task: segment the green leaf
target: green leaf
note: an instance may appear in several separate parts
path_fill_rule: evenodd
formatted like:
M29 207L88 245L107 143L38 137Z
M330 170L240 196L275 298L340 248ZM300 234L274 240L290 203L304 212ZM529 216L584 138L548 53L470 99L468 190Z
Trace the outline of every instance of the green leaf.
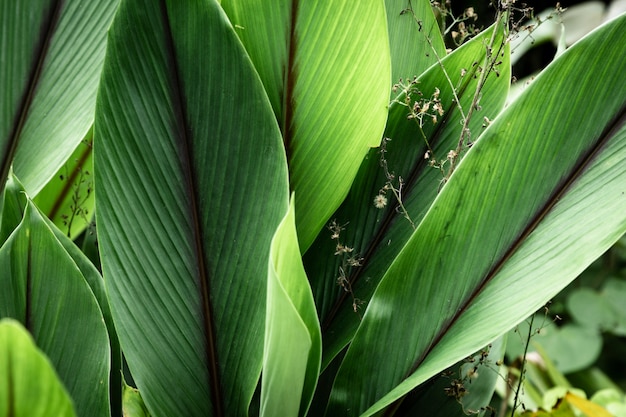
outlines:
M45 417L49 416L68 417L76 416L73 408L71 399L56 373L45 353L38 349L32 338L20 323L11 319L1 319L0 324L0 417Z
M222 3L264 84L280 125L289 161L291 188L298 196L298 208L296 220L301 251L305 252L329 218L346 196L362 160L370 147L377 146L385 125L390 88L391 66L384 1L377 0L317 2L290 0L271 2L223 0Z
M542 337L537 338L532 342L539 344L545 351L545 356L549 357L554 364L557 370L564 374L582 370L594 364L600 355L602 348L603 340L598 328L581 326L576 324L567 324L560 327L550 326Z
M94 295L76 264L56 238L33 204L29 202L22 222L0 249L0 267L3 272L0 276L0 317L11 317L21 322L31 333L38 346L50 359L74 401L78 416L110 416L109 387L110 352L106 329L100 309Z
M601 294L606 301L607 306L613 311L612 324L614 325L613 332L618 335L626 335L626 307L623 302L623 296L626 295L626 285L623 280L613 278L608 280L602 288Z
M599 29L566 52L529 86L526 91L493 122L467 154L379 285L344 360L335 383L329 414L345 413L346 408L369 416L381 410L435 374L506 331L541 306L572 280L626 231L626 163L626 104L623 96L613 93L625 83L626 63L622 58L626 35L621 29L626 22L626 15ZM386 367L377 367L383 360Z
M321 359L321 333L312 295L300 256L295 225L294 198L292 198L289 211L279 226L272 241L268 277L267 308L263 373L261 391L261 416L305 416L317 384Z
M479 83L476 63L485 60L485 46L494 34L493 26L442 60L443 67L436 64L419 76L417 86L425 97L431 97L437 88L444 113L434 125L428 117L421 129L417 121L407 121L408 110L404 104L404 95L399 90L397 101L392 104L385 136L392 140L386 141L384 153L379 149L371 150L362 165L348 197L332 218L343 228L338 239L331 239L331 232L321 233L309 252L304 257L305 268L311 281L324 332L323 367L347 344L358 327L360 313L391 263L406 244L413 231L411 224L402 214L398 201L390 190L383 190L389 180L381 166L383 156L390 173L394 174L393 185L399 187L398 178L402 178L401 192L403 205L414 225L419 223L436 197L443 180L443 173L430 166L424 156L428 149L426 138L438 160L445 160L448 152L456 147L462 130L463 117L454 101L455 93L464 109L470 108ZM482 88L481 110L476 112L469 122L469 128L476 136L483 128L483 117L494 118L503 107L509 83L508 49L503 47L498 77L494 72L487 78ZM340 270L344 272L353 294L336 285ZM372 200L381 193L385 193L388 203L383 209L376 208ZM338 243L353 249L351 253L332 257ZM500 45L504 40L503 27L496 32L493 45ZM350 267L348 260L363 258L359 267ZM413 91L412 100L418 100L420 95Z
M145 1L123 1L109 33L108 47L99 94L94 134L94 155L98 231L104 278L121 344L131 372L150 413L156 416L245 415L257 384L262 366L268 262L272 236L288 208L288 173L279 128L260 81L228 21L216 1L158 2Z
M0 117L0 177L4 183L13 161L15 173L25 185L30 195L35 196L67 159L93 123L97 87L105 51L105 35L118 2L114 0L87 2L78 1L39 0L29 3L27 8L22 2L4 1L0 7L0 26L4 28L0 35L0 63L0 83L3 87Z
M124 417L151 417L141 397L140 392L136 389L124 384L123 387L123 401Z
M397 83L400 79L407 80L419 75L426 71L430 66L446 56L446 50L443 38L441 33L430 2L423 1L411 2L399 2L395 0L385 0L386 12L391 53L392 82Z
M46 214L60 230L69 237L74 238L84 231L90 223L95 207L95 198L93 180L93 162L92 153L93 133L91 129L87 135L76 148L71 156L33 200L40 210Z
M619 323L619 317L605 298L603 294L599 293L588 287L582 287L574 290L568 297L566 301L568 310L574 320L582 325L602 330L614 328L617 328ZM626 296L626 293L621 294Z

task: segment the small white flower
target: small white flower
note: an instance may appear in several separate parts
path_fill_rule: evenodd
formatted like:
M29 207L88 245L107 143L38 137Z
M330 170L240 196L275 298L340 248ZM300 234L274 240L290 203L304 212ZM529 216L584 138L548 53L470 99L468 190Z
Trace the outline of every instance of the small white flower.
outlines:
M386 207L388 199L387 201L387 199L384 195L380 194L376 196L373 201L376 208L381 209L385 207Z

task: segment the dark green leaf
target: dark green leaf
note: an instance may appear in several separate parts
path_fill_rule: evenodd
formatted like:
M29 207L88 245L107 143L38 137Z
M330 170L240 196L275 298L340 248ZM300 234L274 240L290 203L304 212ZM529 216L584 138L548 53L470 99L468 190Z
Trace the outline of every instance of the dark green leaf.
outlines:
M96 113L94 151L98 231L104 277L123 350L134 379L152 416L245 415L259 378L262 363L267 272L271 239L289 204L286 160L278 126L260 81L227 19L215 1L169 2L123 1L111 29Z
M110 416L109 393L110 352L106 329L101 311L92 291L76 264L56 238L33 204L29 202L25 211L24 219L0 249L0 317L11 317L19 321L30 331L38 346L49 358L74 401L78 416Z

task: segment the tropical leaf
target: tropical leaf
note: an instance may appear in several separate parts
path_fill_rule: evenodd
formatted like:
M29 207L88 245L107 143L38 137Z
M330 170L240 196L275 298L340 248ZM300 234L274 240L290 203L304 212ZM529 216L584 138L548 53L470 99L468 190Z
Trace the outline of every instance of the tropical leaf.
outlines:
M289 212L280 224L272 241L268 277L267 308L263 373L261 389L261 416L305 416L317 384L321 359L321 334L311 290L302 265L295 226L294 199L292 195Z
M268 263L271 238L288 208L288 185L286 159L278 125L260 81L231 26L216 1L154 2L146 1L123 2L111 28L96 114L94 152L98 231L104 277L120 341L132 375L152 416L245 415L261 373Z
M29 201L22 221L0 249L0 288L0 317L10 317L19 321L29 330L38 346L50 359L62 381L73 399L78 416L110 416L109 392L110 349L103 317L95 297L76 264L61 245L34 205Z
M362 165L348 197L332 218L341 230L337 239L332 239L331 231L321 234L303 259L313 289L325 336L323 367L348 343L359 325L359 316L385 272L413 233L412 224L418 224L436 197L445 175L430 165L430 160L424 158L425 152L432 152L438 160L445 160L449 151L456 148L461 133L466 110L462 114L455 102L455 94L464 110L470 108L479 85L478 66L487 67L484 63L478 64L486 59L486 46L491 40L496 27L492 27L442 60L442 66L435 64L424 73L416 77L421 95L413 91L410 106L423 96L428 100L438 91L438 99L444 111L434 125L428 115L421 128L418 120L407 121L408 110L405 100L405 94L399 90L398 97L391 106L384 148L371 150ZM469 121L468 128L476 137L483 128L484 117L494 118L503 107L509 83L508 49L504 46L499 57L502 62L497 68L500 74L489 75L481 87L483 98L480 102L481 109ZM492 41L496 48L504 42L504 31L501 26ZM385 207L377 208L374 203L376 196L384 196L388 203ZM388 188L389 179L398 191L403 206ZM337 251L338 243L353 250L348 253ZM355 259L359 261L358 265L350 266ZM344 285L337 286L338 276Z
M5 181L13 160L16 175L21 179L30 195L34 196L64 163L92 125L94 114L96 92L105 51L105 35L118 2L114 0L90 2L78 1L38 0L25 6L22 2L4 1L0 7L0 26L4 28L0 35L0 63L0 83L3 87L0 117L0 178Z
M339 371L333 390L330 415L345 413L347 408L358 414L371 415L383 409L438 372L502 334L542 305L572 280L626 231L626 164L626 105L622 96L613 93L625 83L626 63L621 58L626 37L621 29L626 22L626 15L594 32L562 55L511 105L493 122L465 157L377 288ZM583 62L587 66L585 71L579 71ZM375 366L384 361L385 367Z
M223 0L222 5L232 21L262 80L280 125L289 161L291 189L299 196L296 220L301 251L306 251L328 219L345 197L360 165L369 148L378 145L385 125L390 87L390 56L384 4L383 0L364 0L356 2L335 1L315 2L289 0L270 2Z
M61 417L76 417L70 397L57 376L51 363L42 351L38 349L32 338L19 322L11 319L1 319L0 324L0 417L46 417L51 415Z

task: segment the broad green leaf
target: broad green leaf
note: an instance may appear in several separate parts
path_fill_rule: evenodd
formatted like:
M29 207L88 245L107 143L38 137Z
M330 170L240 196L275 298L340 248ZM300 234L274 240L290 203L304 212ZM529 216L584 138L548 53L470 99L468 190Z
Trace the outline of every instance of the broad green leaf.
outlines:
M7 417L72 417L76 416L71 399L56 373L52 364L45 354L36 345L26 329L17 321L10 319L1 319L0 324L0 417Z
M385 125L390 87L391 67L384 0L363 0L356 2L336 1L296 1L223 0L222 5L233 24L263 82L281 128L289 162L291 188L299 196L296 220L301 251L306 251L328 219L346 196L362 160L370 147L378 145Z
M29 202L26 208L23 220L0 249L0 288L0 317L11 317L21 322L31 333L38 346L50 359L74 402L77 416L109 416L109 384L110 352L106 329L101 311L94 295L78 267L62 246L33 204Z
M311 290L301 260L296 231L294 209L294 198L292 198L289 211L279 226L272 241L268 276L267 307L263 372L261 390L261 415L269 417L276 416L305 416L316 387L321 361L321 334Z
M402 214L397 200L390 190L382 191L388 181L381 163L384 156L389 172L394 175L393 186L399 187L399 177L404 182L401 188L402 202L412 222L418 224L434 200L442 183L443 175L439 170L429 166L429 161L423 157L428 149L425 137L438 160L445 160L449 151L457 146L462 129L463 116L454 102L454 93L458 97L465 114L470 107L479 83L478 62L485 60L486 45L494 34L492 27L442 60L443 67L436 64L417 77L419 91L429 100L437 89L444 112L433 125L429 115L421 129L417 121L407 121L408 110L404 104L404 96L399 90L397 102L392 103L385 136L390 139L385 145L384 153L379 149L371 150L362 165L348 197L332 218L343 229L337 239L331 239L331 230L321 234L304 258L305 267L313 288L325 335L323 367L346 345L359 325L359 317L386 270L407 242L413 231L411 224ZM508 49L504 46L501 52L502 64L497 67L500 77L495 72L488 76L482 88L481 111L476 111L468 125L473 139L483 130L484 117L495 118L504 104L509 82ZM387 206L381 209L374 206L374 198L382 193L387 197ZM499 28L494 39L494 51L504 41L503 28ZM333 255L339 243L353 249L351 253ZM336 284L343 272L352 294ZM350 258L361 259L360 266L350 267ZM414 91L411 100L420 100L420 95Z
M257 384L262 365L267 271L271 238L288 208L288 185L286 159L278 125L260 81L225 15L215 1L155 2L147 1L123 1L109 33L108 47L99 94L94 131L94 165L97 188L97 218L103 273L120 341L134 379L152 416L245 415Z
M38 0L26 3L19 1L3 0L0 4L0 26L4 29L0 34L0 85L2 89L0 120L0 177L4 183L13 160L15 173L25 185L30 195L35 196L73 152L93 123L96 93L105 50L106 32L118 2L114 0L86 2L78 0L59 1L51 0Z
M329 414L345 413L346 408L357 414L371 415L383 409L435 374L506 331L541 306L572 280L626 231L626 163L626 104L623 96L614 94L625 82L626 62L621 59L626 38L623 29L626 15L594 32L562 55L512 104L493 122L467 154L377 288L336 378ZM383 359L387 366L376 367ZM579 71L584 62L587 70Z
M93 180L93 163L92 152L93 134L91 130L76 148L71 156L33 200L36 205L53 221L55 225L69 237L75 238L88 227L93 216L95 205L95 198Z

